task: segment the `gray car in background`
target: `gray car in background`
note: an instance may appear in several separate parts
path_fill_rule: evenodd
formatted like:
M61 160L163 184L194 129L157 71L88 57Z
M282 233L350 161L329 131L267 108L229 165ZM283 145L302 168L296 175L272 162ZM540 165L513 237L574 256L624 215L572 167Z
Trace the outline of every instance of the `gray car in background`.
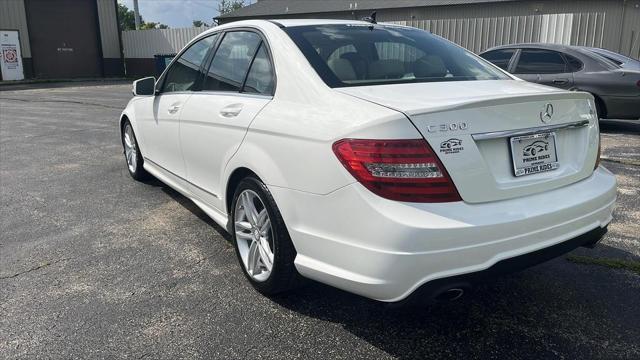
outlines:
M627 69L588 48L553 44L513 44L496 47L483 52L480 56L520 78L524 80L563 89L589 92L595 97L597 109L600 118L619 119L640 119L640 70Z

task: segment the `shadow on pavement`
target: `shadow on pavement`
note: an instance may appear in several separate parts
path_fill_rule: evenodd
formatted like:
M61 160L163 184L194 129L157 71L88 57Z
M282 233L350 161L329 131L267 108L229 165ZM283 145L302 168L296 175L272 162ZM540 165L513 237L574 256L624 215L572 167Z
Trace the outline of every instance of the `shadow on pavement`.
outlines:
M209 225L222 237L229 242L232 240L230 234L227 232L214 221L201 209L194 203L192 201L175 190L154 177L151 177L150 179L143 181L146 185L160 188L165 193L184 208Z
M478 284L469 294L460 300L423 307L395 308L313 281L299 289L270 299L283 308L304 316L335 324L375 347L398 358L500 358L521 359L558 358L562 353L571 356L579 354L603 355L624 358L638 350L630 346L640 334L635 324L640 321L634 299L635 288L621 287L627 272L594 265L574 264L564 256L523 271ZM157 186L188 210L210 225L229 242L232 237L211 220L190 200L156 180L148 184ZM638 259L630 253L599 243L596 253L582 247L572 253L589 256L613 256L617 258ZM607 343L613 337L619 347L599 348L593 341Z
M395 308L312 281L302 288L271 298L274 303L289 311L339 327L387 354L401 359L450 358L464 358L529 359L575 357L600 358L634 358L638 354L637 339L640 335L640 314L637 310L637 287L633 285L636 276L627 271L588 264L574 264L564 256L526 270L479 284L465 298L449 303L441 303L425 307ZM146 184L158 187L186 209L208 224L229 242L232 238L191 201L159 181L152 178ZM595 250L577 249L572 254L633 259L637 257L620 249L601 244Z
M601 119L599 123L600 128L601 132L606 133L613 133L636 134L640 134L640 121L634 120L609 120Z
M479 284L464 299L420 308L394 308L314 282L294 293L272 299L280 305L303 315L337 324L372 345L398 358L534 358L558 358L559 354L593 354L589 344L582 342L581 337L606 341L612 325L618 333L638 320L637 314L630 314L621 309L634 309L633 300L624 297L634 291L626 288L619 292L614 285L597 288L612 270L572 264L562 257L530 269ZM593 296L610 287L606 300ZM592 278L583 276L594 271L605 275ZM618 298L626 299L614 305L610 301ZM628 333L631 337L623 341L633 342L633 334Z

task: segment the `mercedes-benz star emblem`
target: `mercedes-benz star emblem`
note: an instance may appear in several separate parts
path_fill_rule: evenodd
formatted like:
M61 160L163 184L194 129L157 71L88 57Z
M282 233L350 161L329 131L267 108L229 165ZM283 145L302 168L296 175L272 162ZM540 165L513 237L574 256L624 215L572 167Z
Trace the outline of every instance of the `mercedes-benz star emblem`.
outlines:
M549 103L544 106L544 110L540 112L540 118L543 123L548 123L552 118L554 113L554 109L553 104Z

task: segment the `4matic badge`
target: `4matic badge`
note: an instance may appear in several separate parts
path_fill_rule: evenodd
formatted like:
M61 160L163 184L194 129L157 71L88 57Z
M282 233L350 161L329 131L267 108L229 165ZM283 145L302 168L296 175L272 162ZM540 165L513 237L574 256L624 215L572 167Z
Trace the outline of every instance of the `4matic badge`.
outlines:
M445 141L440 144L440 152L446 154L454 154L458 153L464 149L462 145L462 140L456 138L452 138Z

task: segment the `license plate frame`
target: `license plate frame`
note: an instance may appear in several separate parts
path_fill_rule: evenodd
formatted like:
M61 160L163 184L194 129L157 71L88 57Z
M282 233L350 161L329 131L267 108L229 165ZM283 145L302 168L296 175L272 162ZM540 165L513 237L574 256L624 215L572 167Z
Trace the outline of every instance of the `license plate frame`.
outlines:
M519 136L514 136L509 139L514 176L518 177L537 174L555 170L559 168L556 143L556 132L543 132Z

